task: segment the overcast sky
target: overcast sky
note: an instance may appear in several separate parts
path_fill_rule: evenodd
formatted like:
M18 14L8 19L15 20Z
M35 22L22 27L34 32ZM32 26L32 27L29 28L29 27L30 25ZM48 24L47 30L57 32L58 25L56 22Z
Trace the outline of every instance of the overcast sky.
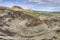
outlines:
M15 6L13 5L19 6L25 9L31 9L39 11L60 11L60 0L0 0L0 6Z

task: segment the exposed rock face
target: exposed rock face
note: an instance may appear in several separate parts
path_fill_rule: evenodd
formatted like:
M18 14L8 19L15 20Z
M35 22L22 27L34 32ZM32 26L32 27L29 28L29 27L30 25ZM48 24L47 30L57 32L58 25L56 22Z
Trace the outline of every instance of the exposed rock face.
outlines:
M25 14L22 12L17 11L3 10L5 11L1 11L0 14L0 39L3 40L60 40L60 17L51 16L47 16L47 18L45 17L47 19L39 20L41 19L37 19L29 15Z

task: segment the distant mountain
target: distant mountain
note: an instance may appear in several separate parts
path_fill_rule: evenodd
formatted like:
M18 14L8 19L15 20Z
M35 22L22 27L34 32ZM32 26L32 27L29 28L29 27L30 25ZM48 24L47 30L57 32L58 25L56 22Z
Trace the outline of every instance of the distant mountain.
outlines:
M0 10L8 9L10 7L6 7L0 6Z
M16 6L11 7L13 8L17 8L22 9L22 7Z

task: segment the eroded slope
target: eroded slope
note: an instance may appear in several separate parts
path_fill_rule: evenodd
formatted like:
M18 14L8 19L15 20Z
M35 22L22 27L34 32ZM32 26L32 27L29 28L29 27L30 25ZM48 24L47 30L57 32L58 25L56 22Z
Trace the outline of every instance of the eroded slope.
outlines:
M49 15L45 16L47 15L40 16L40 19L36 19L36 18L30 15L24 14L23 12L17 11L7 10L3 9L5 10L0 10L0 39L5 40L3 39L8 40L60 40L60 17L54 16L47 16ZM41 21L41 19L42 19L42 20Z

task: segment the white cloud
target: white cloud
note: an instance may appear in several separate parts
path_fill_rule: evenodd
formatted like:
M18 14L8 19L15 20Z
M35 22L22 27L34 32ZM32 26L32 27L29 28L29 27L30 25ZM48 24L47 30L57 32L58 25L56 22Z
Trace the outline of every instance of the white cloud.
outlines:
M53 6L60 6L60 0L28 0L26 1L33 2L34 2L40 5L44 5Z
M40 0L29 0L27 1L36 2L40 2Z
M27 1L38 3L36 4L40 4L45 3L40 0L29 0Z
M21 6L25 9L30 9L35 8L35 6L30 4L31 5L24 5L23 7L23 5Z

